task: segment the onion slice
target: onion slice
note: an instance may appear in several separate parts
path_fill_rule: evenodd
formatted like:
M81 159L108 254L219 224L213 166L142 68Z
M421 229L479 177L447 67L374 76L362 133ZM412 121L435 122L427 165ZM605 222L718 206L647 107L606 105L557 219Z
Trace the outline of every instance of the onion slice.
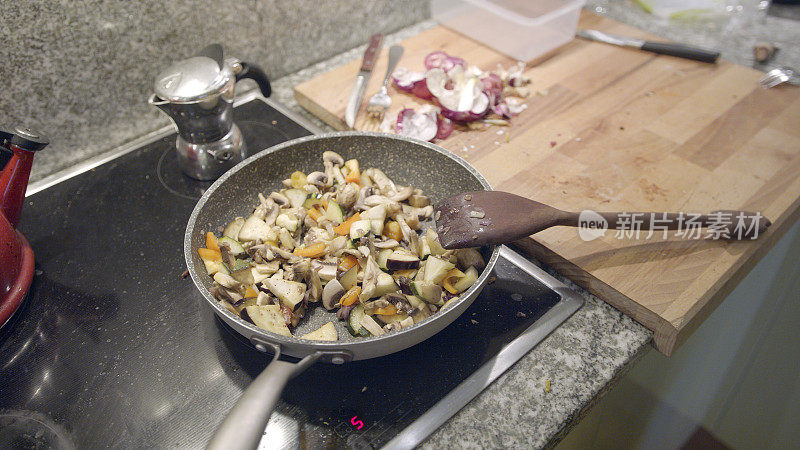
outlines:
M417 112L410 108L406 108L399 113L395 127L396 134L411 137L426 141L432 141L438 134L437 120L435 112Z

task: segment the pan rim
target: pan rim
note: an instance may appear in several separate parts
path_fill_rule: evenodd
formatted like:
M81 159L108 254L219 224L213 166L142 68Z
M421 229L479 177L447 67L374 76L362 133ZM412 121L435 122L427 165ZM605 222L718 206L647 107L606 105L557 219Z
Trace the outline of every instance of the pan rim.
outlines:
M204 193L196 204L188 220L184 238L184 255L187 268L196 288L218 317L226 322L232 321L249 331L249 336L236 329L234 330L252 342L252 337L256 337L277 345L281 348L303 346L306 354L317 352L357 351L363 347L377 346L382 343L408 333L413 333L426 326L430 326L444 318L448 311L455 310L465 302L472 302L483 288L489 278L499 256L499 246L492 246L490 257L474 285L461 294L459 301L448 309L410 327L379 336L373 336L347 341L322 341L303 339L293 336L289 337L276 334L260 328L253 324L235 316L221 306L203 286L192 257L191 238L195 231L197 217L210 198L229 178L255 161L289 147L308 142L351 136L373 137L413 143L427 148L455 161L475 177L486 190L492 190L491 185L476 168L454 153L440 146L414 138L375 132L341 131L308 136L287 141L260 151L242 161L218 178Z

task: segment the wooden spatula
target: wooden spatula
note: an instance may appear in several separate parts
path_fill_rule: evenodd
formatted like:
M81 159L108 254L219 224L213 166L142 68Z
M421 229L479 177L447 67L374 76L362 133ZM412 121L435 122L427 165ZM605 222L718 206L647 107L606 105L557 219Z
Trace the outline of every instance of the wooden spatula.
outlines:
M684 230L690 227L712 227L714 236L726 239L752 239L762 234L772 223L760 214L741 211L719 211L706 215L675 213L648 213L634 212L616 213L587 211L580 213L563 211L514 194L497 191L477 191L459 194L439 202L435 207L436 227L442 246L449 249L506 244L554 226L570 226L596 230L604 228L626 230L630 232L636 230Z

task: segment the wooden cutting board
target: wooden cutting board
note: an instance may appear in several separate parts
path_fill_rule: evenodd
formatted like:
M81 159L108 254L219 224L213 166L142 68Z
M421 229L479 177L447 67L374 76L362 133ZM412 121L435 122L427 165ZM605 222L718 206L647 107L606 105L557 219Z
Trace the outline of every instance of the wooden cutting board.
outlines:
M482 131L461 129L439 144L473 163L496 189L508 191L567 210L708 212L719 208L759 211L774 222L768 233L754 242L730 243L707 239L693 240L649 238L617 239L614 232L588 243L580 239L576 229L561 227L550 229L520 243L535 256L654 331L656 348L668 355L697 327L797 218L800 207L800 93L795 86L765 90L756 85L760 72L724 61L711 65L576 39L558 50L551 58L527 70L533 93L526 101L528 108L507 127L492 126ZM440 49L487 70L514 61L446 28L436 27L404 41L405 53L399 65L421 71L425 54ZM296 101L336 129L344 129L343 113L360 61L354 61L295 87ZM636 37L654 37L634 28L584 12L578 26ZM367 87L364 103L378 89L386 63L386 48ZM417 100L392 88L393 111L419 104ZM362 109L355 128L372 129L376 125L366 120Z

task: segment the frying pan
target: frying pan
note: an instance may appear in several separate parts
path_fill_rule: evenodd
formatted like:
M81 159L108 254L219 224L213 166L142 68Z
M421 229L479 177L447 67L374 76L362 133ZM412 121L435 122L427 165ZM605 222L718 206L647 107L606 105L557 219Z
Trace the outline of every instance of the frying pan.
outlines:
M374 167L382 169L392 180L402 185L412 185L423 190L434 202L464 191L491 189L487 181L467 162L438 146L415 139L378 133L340 132L296 139L274 146L243 161L222 176L204 193L191 214L185 233L184 251L189 273L208 304L221 319L249 341L260 351L274 353L272 362L254 379L212 437L207 448L256 448L272 412L287 382L315 362L320 361L337 364L383 356L402 350L423 341L449 325L473 302L485 284L498 258L499 247L483 248L482 252L487 264L475 284L461 295L454 305L409 328L368 338L353 338L334 314L319 307L312 307L293 333L298 336L314 330L327 322L335 322L340 341L331 342L315 341L278 335L262 329L234 315L219 305L210 293L212 278L208 276L197 250L205 244L204 231L213 230L230 222L236 216L249 216L258 202L257 195L282 188L281 181L297 169L306 173L321 169L323 151L335 151L346 159L357 158L362 168ZM301 358L298 362L283 360L281 354Z

